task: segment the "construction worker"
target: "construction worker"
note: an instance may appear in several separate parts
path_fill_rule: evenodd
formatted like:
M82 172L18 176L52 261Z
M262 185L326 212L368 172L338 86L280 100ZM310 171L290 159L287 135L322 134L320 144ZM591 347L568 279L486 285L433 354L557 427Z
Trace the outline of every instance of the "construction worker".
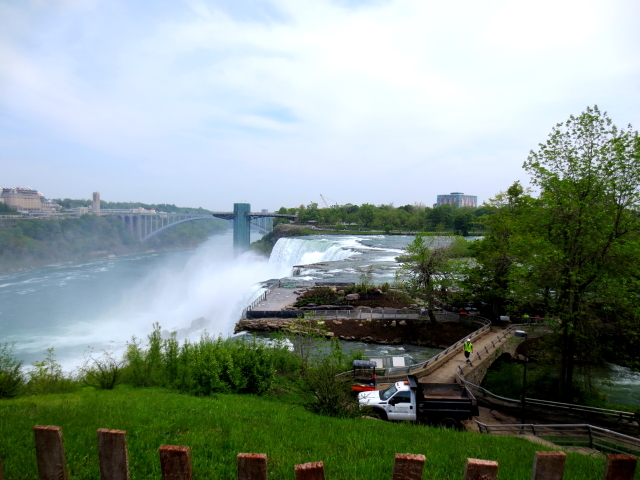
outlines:
M464 352L467 363L468 363L470 362L469 358L471 354L473 351L473 345L469 337L464 344Z

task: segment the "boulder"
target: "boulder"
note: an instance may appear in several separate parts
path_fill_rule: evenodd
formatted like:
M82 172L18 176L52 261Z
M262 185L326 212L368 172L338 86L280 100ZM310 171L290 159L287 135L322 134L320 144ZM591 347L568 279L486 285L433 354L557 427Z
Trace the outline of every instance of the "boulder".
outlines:
M350 301L356 301L360 299L360 295L356 293L352 294L349 294L345 296L345 300Z
M404 320L401 320L399 323L400 326L406 326L407 324L408 323Z
M392 327L396 327L396 322L395 320L391 322L390 326Z

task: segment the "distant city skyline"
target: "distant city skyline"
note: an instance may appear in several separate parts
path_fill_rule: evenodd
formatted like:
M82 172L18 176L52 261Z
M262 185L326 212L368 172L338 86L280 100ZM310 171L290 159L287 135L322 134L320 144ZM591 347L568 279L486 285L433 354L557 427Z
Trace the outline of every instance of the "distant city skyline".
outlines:
M640 126L640 28L640 3L632 0L548 0L517 2L463 0L456 3L403 0L187 0L176 2L127 2L123 0L34 0L27 2L0 2L0 185L31 185L50 198L91 198L91 192L100 191L104 200L170 204L221 210L238 201L273 210L321 201L320 193L340 204L432 204L437 195L449 191L474 192L480 204L517 181L530 184L522 165L530 151L546 140L553 126L597 103L619 127Z

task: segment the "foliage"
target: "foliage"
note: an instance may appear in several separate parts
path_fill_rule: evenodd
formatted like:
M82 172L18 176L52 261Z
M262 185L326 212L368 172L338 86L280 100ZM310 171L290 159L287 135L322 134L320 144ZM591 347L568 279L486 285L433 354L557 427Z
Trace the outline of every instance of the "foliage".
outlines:
M87 352L84 357L84 361L80 369L80 374L82 382L89 386L101 389L112 390L117 385L122 382L122 369L124 365L124 361L116 359L111 349L108 348L102 351L102 355L96 358L91 355L91 351Z
M628 365L640 365L638 349L633 346L640 333L640 316L636 308L640 287L640 215L640 137L631 129L618 129L605 113L594 107L555 126L546 142L530 154L524 166L540 193L535 199L516 182L507 192L498 195L488 206L495 212L483 220L489 231L484 239L473 246L477 265L469 271L465 284L468 291L494 303L494 316L506 311L536 313L551 319L558 351L558 397L566 401L574 401L581 391L590 389L588 381L581 386L575 380L576 359L586 365L599 362L604 354L624 361Z
M0 346L0 398L11 398L19 395L24 384L25 380L21 370L22 362L15 359L13 352L14 344L5 343Z
M332 344L332 354L323 358L320 362L313 364L307 368L303 375L304 381L299 391L302 400L301 405L311 412L321 415L343 418L353 418L361 415L357 399L351 392L351 375L338 375L350 369L351 358L342 354L339 344L334 340Z
M463 244L459 241L450 242L445 238L432 235L420 234L404 249L405 253L396 259L402 263L398 274L402 281L402 285L412 297L420 295L425 298L429 311L430 320L436 322L434 311L436 298L455 283L454 277L457 271L457 266L453 259L461 255L463 251Z
M10 206L3 202L0 202L0 215L17 215L18 213L15 207Z
M33 363L32 368L27 372L28 380L25 387L26 393L33 395L72 392L80 386L76 380L63 374L61 365L57 362L55 353L53 347L47 349L47 353L45 359Z
M317 348L317 344L320 340L324 341L327 335L328 329L323 319L316 319L311 316L311 311L309 314L299 315L292 323L289 327L289 339L293 345L295 353L299 356L301 363L301 373L305 375L311 359L312 355Z
M174 333L163 339L160 325L156 323L152 332L148 335L146 345L134 337L127 345L125 356L124 381L138 387L161 386L204 396L222 392L264 394L271 386L278 367L284 370L291 368L291 362L284 358L292 355L283 341L279 341L269 345L255 337L251 340L214 338L205 333L198 342L185 341L181 346Z
M226 222L216 219L185 222L160 233L145 243L138 242L127 230L120 219L113 216L101 217L94 215L84 215L79 218L7 220L0 221L0 269L42 265L85 258L92 258L97 255L114 254L127 254L149 249L176 248L193 247L205 240L214 233L227 229Z

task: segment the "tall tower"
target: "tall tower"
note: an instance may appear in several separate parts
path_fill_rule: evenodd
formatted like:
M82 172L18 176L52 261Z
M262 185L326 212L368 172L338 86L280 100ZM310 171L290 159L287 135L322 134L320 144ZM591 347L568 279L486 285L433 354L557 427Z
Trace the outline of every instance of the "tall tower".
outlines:
M234 230L233 235L236 254L239 254L249 250L250 240L250 218L248 215L250 212L250 204L244 203L234 203L234 212L235 216L234 221Z
M92 210L94 214L100 214L100 193L98 192L93 192L93 206Z

